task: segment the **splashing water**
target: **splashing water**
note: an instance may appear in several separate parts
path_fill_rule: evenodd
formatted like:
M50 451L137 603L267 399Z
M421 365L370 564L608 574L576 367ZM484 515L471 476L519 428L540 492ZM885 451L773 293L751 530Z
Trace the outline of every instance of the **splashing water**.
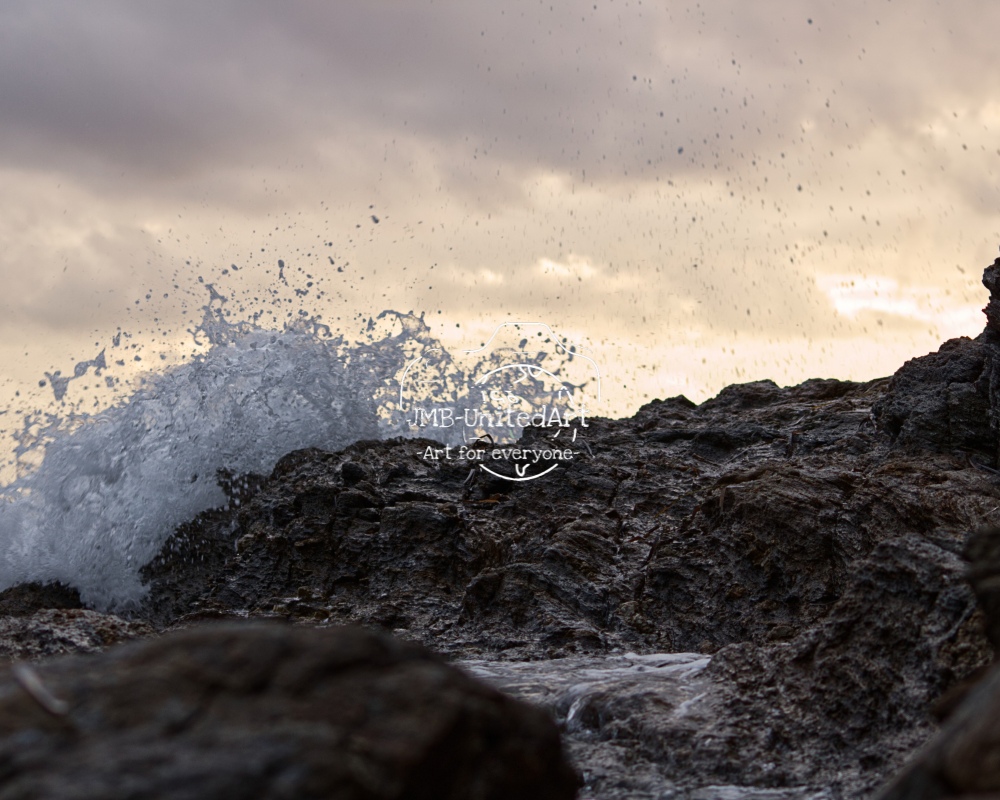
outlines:
M291 450L313 446L337 450L359 440L418 433L404 427L391 398L398 392L395 377L417 351L439 352L434 367L451 382L452 400L462 391L450 357L431 335L422 317L383 311L395 332L370 334L367 341L349 344L313 317L300 317L276 331L263 328L252 321L232 321L222 312L225 299L209 284L210 300L200 324L190 333L209 349L189 361L145 378L135 393L100 412L47 416L43 422L27 417L18 448L18 462L34 465L0 490L0 589L29 580L63 582L78 588L85 604L101 609L124 610L139 603L145 594L138 573L179 524L208 509L223 506L228 501L219 483L218 474L268 474L276 460ZM77 369L74 377L106 367L103 354ZM70 379L49 375L56 396L65 395Z
M382 363L375 348L365 363L350 364L340 341L320 339L302 327L275 332L246 326L228 327L221 317L202 329L213 345L203 356L152 378L129 399L102 412L52 422L45 428L45 454L38 468L4 488L0 508L0 586L27 580L58 580L77 586L85 603L102 608L129 606L143 595L136 570L151 559L176 526L201 511L226 503L216 475L222 468L234 473L266 472L283 453L306 446L338 448L362 438L378 438L379 430L374 402L377 367L393 368L392 342L384 342Z

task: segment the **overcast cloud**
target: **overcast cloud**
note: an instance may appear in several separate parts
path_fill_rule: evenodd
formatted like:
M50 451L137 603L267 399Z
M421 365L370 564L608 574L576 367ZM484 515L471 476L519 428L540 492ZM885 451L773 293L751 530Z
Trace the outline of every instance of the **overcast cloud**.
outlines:
M0 6L0 268L4 281L1 362L12 391L54 366L65 371L124 326L144 331L166 350L182 346L185 312L174 300L196 303L197 279L238 263L243 292L270 281L278 257L328 278L327 316L376 313L386 306L427 312L447 330L474 331L513 317L532 316L591 341L620 385L613 412L629 412L646 395L686 393L700 400L729 382L770 376L784 383L813 376L874 377L956 335L978 333L985 296L978 277L997 251L1000 106L994 36L1000 24L1000 6L951 7L928 0L824 3L812 8L795 1L682 3L418 2L43 2L8 2Z

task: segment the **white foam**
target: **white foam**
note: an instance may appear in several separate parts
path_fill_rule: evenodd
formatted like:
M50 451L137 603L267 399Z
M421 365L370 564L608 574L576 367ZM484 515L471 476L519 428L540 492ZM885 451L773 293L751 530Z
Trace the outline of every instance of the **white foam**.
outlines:
M207 283L210 298L201 322L190 331L196 342L209 348L190 361L147 377L137 392L99 413L58 415L58 408L42 422L26 420L18 451L21 469L17 478L0 489L0 590L24 581L60 581L79 588L83 602L99 609L124 609L139 603L145 593L139 574L179 524L203 511L224 505L227 500L217 481L220 469L232 475L269 473L281 455L307 446L338 450L358 440L429 433L409 428L392 398L398 395L397 377L417 351L438 354L427 360L429 402L458 401L471 384L419 317L387 311L378 316L384 326L369 320L366 340L349 344L304 312L282 330L267 330L255 324L260 315L234 321L224 312L227 299ZM79 364L71 378L48 375L58 401L91 367L98 373L108 368L103 351L98 358ZM553 397L542 392L534 400L553 404Z
M205 355L151 378L130 398L97 414L77 416L55 422L47 432L44 455L37 468L0 490L0 588L28 580L59 580L78 587L85 603L101 608L124 607L139 601L143 593L137 569L150 560L178 524L227 501L217 482L218 469L238 473L268 473L277 459L291 450L309 446L337 449L361 438L379 438L371 364L348 365L343 347L302 328L277 332L245 327L218 336Z

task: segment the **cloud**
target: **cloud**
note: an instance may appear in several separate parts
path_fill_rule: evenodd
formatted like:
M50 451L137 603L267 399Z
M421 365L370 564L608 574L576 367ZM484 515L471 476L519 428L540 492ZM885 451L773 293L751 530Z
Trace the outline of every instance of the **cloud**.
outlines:
M7 4L0 12L0 156L10 164L59 169L103 189L137 192L199 175L296 163L329 166L330 150L345 149L374 166L389 147L413 151L457 191L488 204L493 189L501 190L537 170L569 175L582 184L632 183L709 173L745 186L768 173L772 183L793 160L855 141L877 126L890 126L898 136L919 137L921 125L948 103L975 109L990 97L988 82L969 79L992 54L989 19L957 19L954 11L926 2L875 10L859 0L811 17L793 2L717 3L708 8L651 7L611 0L569 11L525 0L499 5L467 2L326 4L246 2L143 4L103 1L85 4L51 1ZM985 7L978 16L1000 17L1000 11Z
M136 327L159 329L176 309L133 301L170 292L236 262L247 303L273 280L277 257L330 281L327 311L333 318L395 306L438 312L452 323L524 313L614 341L702 342L857 342L866 329L930 348L937 334L979 324L969 309L983 303L975 271L990 260L1000 209L993 32L1000 22L1000 5L967 10L920 0L905 4L853 0L808 10L791 0L673 5L605 0L574 6L522 1L279 3L257 0L154 3L115 1L21 0L0 6L0 172L7 200L0 205L0 270L10 291L3 332L28 323L67 351L82 331L121 325L121 307L132 307ZM848 276L896 287L879 298L836 288Z
M6 188L0 204L0 274L4 278L3 325L16 329L39 328L69 332L98 327L120 315L127 299L145 291L142 269L150 263L154 250L152 238L135 226L116 219L117 214L93 196L54 177L40 179L37 175L14 170L0 170L0 180Z

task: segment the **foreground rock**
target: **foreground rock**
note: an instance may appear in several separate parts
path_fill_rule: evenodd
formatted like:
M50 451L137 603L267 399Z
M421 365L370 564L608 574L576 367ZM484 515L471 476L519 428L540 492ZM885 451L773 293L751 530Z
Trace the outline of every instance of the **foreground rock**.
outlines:
M36 660L60 655L98 652L117 643L154 634L154 628L140 620L127 620L115 615L83 609L78 592L64 584L54 583L28 583L12 587L0 593L0 662L15 660Z
M1000 797L1000 664L996 664L981 680L966 688L960 703L940 733L879 796L879 800L933 800L961 796L985 797L986 791ZM971 580L987 614L987 629L995 644L1000 633L1000 528L984 528L971 537L967 551L971 564Z
M563 757L555 724L545 715L475 681L422 648L358 629L315 630L260 624L209 625L126 646L101 655L56 660L33 669L20 666L0 672L0 798L110 798L143 797L239 800L243 798L438 798L442 800L575 797L577 777Z
M969 694L940 734L888 788L878 796L878 800L942 800L960 797L992 798L1000 797L1000 667L995 667Z
M0 617L18 617L29 616L40 610L59 609L79 609L83 607L79 593L76 589L60 583L42 583L32 582L17 585L0 592Z
M116 616L83 609L52 609L37 611L29 616L0 617L0 660L34 660L61 655L99 652L112 645L132 639L153 635L154 631L148 624L138 620L126 620Z

